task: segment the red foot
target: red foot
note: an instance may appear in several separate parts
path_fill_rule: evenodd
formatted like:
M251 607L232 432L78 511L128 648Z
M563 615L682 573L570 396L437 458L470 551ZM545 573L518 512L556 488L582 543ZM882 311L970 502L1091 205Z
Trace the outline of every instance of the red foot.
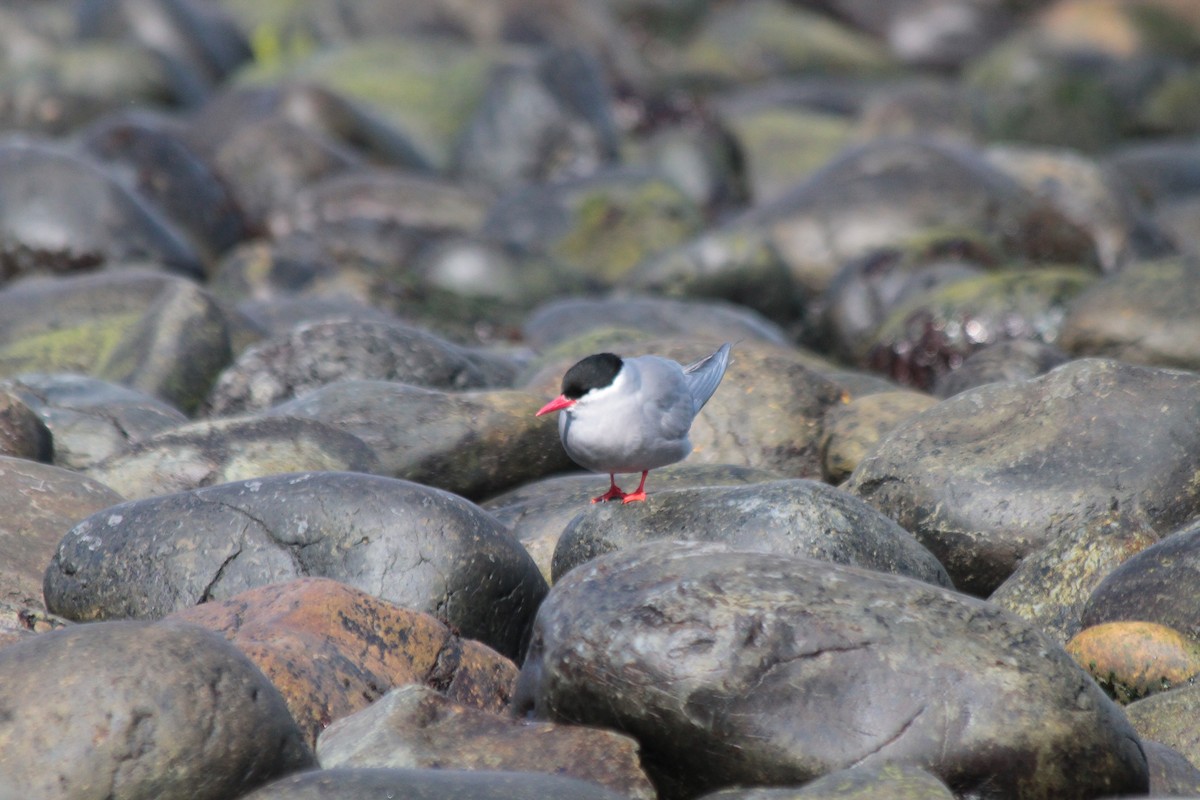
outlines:
M623 502L627 496L615 483L615 476L610 475L610 488L606 493L591 500L593 504L607 501L620 498Z
M627 504L632 502L645 501L646 495L644 488L648 471L643 471L639 485L635 491L624 495L622 499L623 503Z

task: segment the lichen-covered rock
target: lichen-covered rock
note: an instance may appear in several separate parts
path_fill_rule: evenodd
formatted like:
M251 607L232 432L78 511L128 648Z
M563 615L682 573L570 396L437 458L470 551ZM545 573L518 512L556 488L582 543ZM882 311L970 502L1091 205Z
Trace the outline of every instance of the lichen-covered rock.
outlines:
M1148 622L1123 621L1106 623L1083 629L1065 644L1066 651L1085 669L1117 700L1124 703L1177 686L1191 683L1200 673L1200 643L1172 628Z

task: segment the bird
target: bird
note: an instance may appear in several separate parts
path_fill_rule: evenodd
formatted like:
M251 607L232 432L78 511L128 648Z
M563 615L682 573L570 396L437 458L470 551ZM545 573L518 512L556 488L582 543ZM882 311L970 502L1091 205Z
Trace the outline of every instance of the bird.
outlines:
M610 475L610 489L592 500L592 504L619 499L625 504L646 500L645 485L649 470L686 459L693 448L688 434L694 419L719 386L728 365L731 345L727 342L709 356L686 366L653 354L626 358L607 352L590 355L575 363L563 376L560 394L536 412L536 417L559 411L558 423L560 438L568 457L587 470ZM615 473L642 473L637 490L626 493L615 484Z

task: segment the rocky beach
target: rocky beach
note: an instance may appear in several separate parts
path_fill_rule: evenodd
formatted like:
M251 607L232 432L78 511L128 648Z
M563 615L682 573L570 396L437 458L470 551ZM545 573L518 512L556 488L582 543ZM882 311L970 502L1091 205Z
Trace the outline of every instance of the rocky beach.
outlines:
M0 800L617 800L1055 800L1200 796L1200 2L1186 0L137 0L0 1ZM644 502L590 502L609 482L566 456L554 414L536 417L576 361L599 352L691 362L733 343L724 379L692 424L690 457L652 472Z

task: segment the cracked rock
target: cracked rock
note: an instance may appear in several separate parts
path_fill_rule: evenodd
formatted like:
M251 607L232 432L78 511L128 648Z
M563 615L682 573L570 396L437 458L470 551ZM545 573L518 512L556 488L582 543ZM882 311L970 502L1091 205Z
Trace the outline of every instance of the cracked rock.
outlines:
M619 729L640 739L646 767L663 798L683 798L729 786L798 785L843 768L896 762L923 768L943 780L960 797L1027 799L1134 794L1147 790L1147 764L1137 736L1118 708L1061 648L1033 626L988 603L913 579L792 556L735 550L709 543L656 542L605 555L577 568L556 584L539 611L514 700L515 709L542 719Z

